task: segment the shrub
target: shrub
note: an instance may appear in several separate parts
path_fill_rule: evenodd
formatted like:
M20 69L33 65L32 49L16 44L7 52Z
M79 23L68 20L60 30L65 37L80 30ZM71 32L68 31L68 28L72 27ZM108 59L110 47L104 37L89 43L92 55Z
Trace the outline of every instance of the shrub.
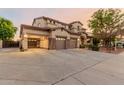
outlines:
M95 51L99 51L99 47L100 49L99 45L100 41L96 38L93 38L93 43L88 46L88 49Z
M95 51L99 51L99 48L101 48L95 45L92 45L92 50Z

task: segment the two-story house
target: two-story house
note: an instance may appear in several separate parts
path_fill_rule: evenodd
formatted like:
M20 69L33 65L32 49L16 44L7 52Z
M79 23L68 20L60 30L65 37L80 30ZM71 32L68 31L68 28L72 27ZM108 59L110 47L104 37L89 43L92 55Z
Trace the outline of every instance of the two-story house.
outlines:
M87 37L87 35L84 28L82 26L84 25L79 21L75 21L71 23L68 24L48 17L46 17L42 16L44 17L39 17L34 19L32 25L26 25L22 24L21 27L20 36L21 40L20 47L26 50L29 48L38 48L55 49L64 49L75 48L79 48L80 44L84 42Z

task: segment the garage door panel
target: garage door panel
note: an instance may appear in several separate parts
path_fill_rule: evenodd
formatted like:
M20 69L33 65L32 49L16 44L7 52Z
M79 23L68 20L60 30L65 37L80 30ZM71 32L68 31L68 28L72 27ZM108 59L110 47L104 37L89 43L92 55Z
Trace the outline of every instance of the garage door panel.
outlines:
M62 37L57 37L56 40L56 49L65 49L66 45L65 46L66 39Z

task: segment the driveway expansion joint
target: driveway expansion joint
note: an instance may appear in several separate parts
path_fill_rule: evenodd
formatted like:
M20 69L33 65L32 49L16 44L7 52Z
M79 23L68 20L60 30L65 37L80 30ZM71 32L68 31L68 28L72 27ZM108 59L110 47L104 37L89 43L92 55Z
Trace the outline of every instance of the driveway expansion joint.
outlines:
M111 59L111 57L105 60L100 61L95 64L94 64L83 69L70 74L55 82L50 85L54 85L60 82L61 81L65 80L66 79L79 73L91 68L107 60Z

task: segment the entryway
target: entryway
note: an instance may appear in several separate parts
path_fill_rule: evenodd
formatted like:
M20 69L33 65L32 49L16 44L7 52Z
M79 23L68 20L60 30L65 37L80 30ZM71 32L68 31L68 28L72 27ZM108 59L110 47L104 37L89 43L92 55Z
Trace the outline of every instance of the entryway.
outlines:
M70 41L70 48L76 48L77 46L77 38L71 38Z

